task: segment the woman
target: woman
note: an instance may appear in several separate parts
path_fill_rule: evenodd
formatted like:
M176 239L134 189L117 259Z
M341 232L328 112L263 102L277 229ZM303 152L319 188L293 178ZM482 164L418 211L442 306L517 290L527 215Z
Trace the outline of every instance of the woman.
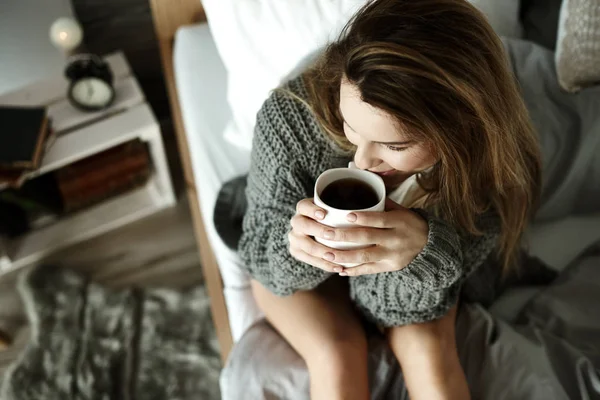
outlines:
M367 346L362 317L383 329L399 362L412 399L469 399L468 387L456 352L454 324L459 296L497 275L493 268L481 269L492 260L497 272L511 269L521 236L539 197L540 165L538 145L501 43L483 15L465 0L377 0L369 3L354 16L337 41L329 46L315 66L268 98L258 115L247 191L248 207L239 249L253 279L253 293L269 321L306 361L311 381L311 399L368 399ZM346 165L351 157L358 167L382 175L391 198L384 213L349 213L348 218L357 228L333 229L319 223L326 213L310 200L316 177L325 170ZM340 251L318 244L313 237L369 244L367 249ZM343 268L337 263L362 263L355 268Z

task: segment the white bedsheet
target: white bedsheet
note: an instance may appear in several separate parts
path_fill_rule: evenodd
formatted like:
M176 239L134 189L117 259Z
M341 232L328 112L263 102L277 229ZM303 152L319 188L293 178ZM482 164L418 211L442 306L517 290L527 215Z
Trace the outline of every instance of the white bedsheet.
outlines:
M218 235L213 224L213 211L218 193L223 183L237 176L247 173L249 165L249 152L240 149L228 143L223 136L224 129L231 120L231 112L226 99L226 71L219 57L207 25L201 24L179 28L176 36L174 51L174 69L180 104L189 147L202 214L209 239L221 271L233 340L237 341L249 326L262 316L250 292L248 275L240 268L240 260L236 253L227 248Z
M175 73L185 128L187 133L201 209L208 235L223 277L225 295L234 342L238 340L251 325L262 317L249 289L249 277L240 267L240 260L236 253L228 249L217 235L212 219L214 206L218 192L222 184L233 177L246 173L249 165L249 153L229 144L223 137L223 131L232 117L226 99L226 73L206 24L181 28L177 33L174 54ZM591 216L571 217L561 220L533 226L528 234L531 252L554 268L561 269L590 244L600 239L600 215Z

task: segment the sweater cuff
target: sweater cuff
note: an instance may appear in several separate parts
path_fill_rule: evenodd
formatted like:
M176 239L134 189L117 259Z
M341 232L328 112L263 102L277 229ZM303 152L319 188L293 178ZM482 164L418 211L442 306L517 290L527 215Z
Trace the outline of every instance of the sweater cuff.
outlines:
M277 252L267 253L267 257L261 265L261 267L255 268L251 271L251 276L259 282L272 293L278 296L283 297L289 296L298 291L304 291L314 289L326 280L333 275L333 274L304 263L297 260L288 253L286 249L282 249Z
M404 268L397 272L403 277L412 281L418 282L424 288L431 290L438 290L449 287L459 280L462 275L463 254L462 254L460 238L454 228L444 221L421 209L410 209L425 219L428 223L429 230L427 243L418 255Z

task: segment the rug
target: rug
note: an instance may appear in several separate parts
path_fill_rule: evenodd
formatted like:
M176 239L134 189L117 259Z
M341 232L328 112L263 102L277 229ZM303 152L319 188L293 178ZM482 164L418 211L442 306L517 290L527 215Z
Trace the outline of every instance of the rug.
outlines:
M19 283L19 290L25 304L31 329L30 342L20 357L7 371L1 392L3 400L71 400L99 399L104 400L162 399L177 400L197 399L210 400L219 398L218 379L221 365L209 308L209 300L204 287L196 287L183 292L161 289L110 289L91 282L79 273L45 265L23 275Z

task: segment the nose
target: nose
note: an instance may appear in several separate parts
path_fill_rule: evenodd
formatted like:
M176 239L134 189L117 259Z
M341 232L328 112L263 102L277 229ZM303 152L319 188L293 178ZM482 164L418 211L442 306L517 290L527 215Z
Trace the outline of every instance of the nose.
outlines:
M375 167L382 163L382 160L378 159L372 150L369 146L358 146L354 157L354 161L357 167L364 170L370 169Z

